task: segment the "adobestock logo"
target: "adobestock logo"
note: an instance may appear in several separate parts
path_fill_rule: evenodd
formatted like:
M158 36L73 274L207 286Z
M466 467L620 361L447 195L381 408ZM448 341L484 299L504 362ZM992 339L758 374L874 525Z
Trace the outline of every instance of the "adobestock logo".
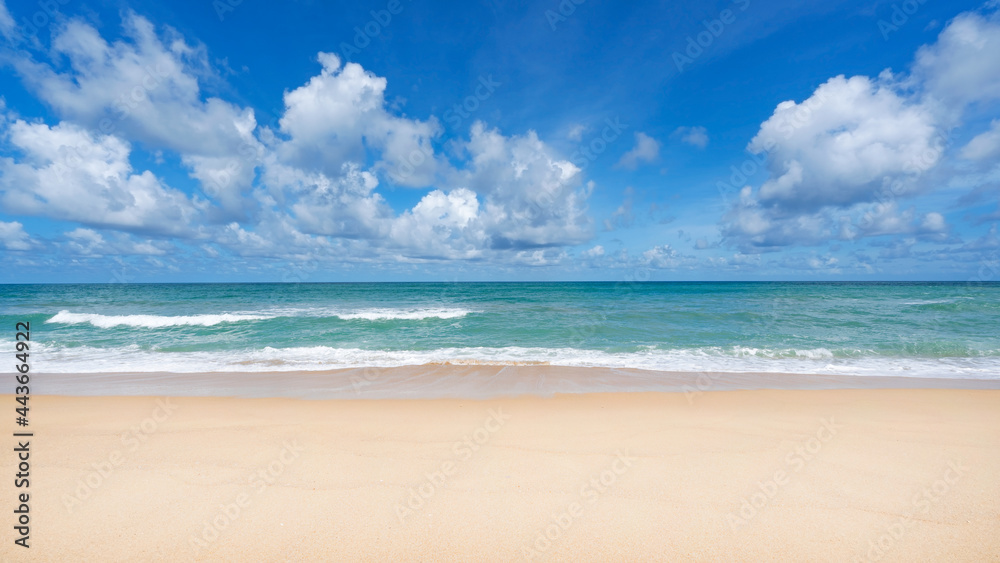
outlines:
M568 18L576 12L577 6L584 4L587 0L561 0L555 10L550 9L545 11L544 15L552 31L557 29L558 24L568 21Z
M899 31L900 28L909 22L911 16L914 15L927 0L907 0L899 4L892 4L892 11L889 19L879 19L877 23L879 29L885 41L888 41L890 34Z
M371 44L372 40L379 36L391 23L394 17L403 12L405 5L399 0L389 0L384 9L370 11L371 19L363 25L354 27L353 43L341 42L340 51L343 59L349 61L352 56L359 54Z
M580 487L579 500L571 502L560 512L551 514L551 522L537 532L533 540L528 544L522 546L522 555L526 560L531 561L542 557L563 534L571 528L576 521L584 515L586 507L595 504L601 496L610 491L622 476L629 470L636 459L620 451L616 451L616 456L609 467L598 474L591 476L589 480Z
M771 478L757 482L754 492L741 499L741 504L736 513L730 512L726 514L726 520L733 532L748 525L753 519L771 503L781 490L791 482L792 475L800 473L806 466L808 462L816 458L826 443L833 439L844 426L835 422L832 416L829 420L823 419L820 427L814 434L787 453L784 459L785 464L783 468L776 470Z
M478 78L477 84L470 95L466 96L460 103L457 103L443 113L443 118L452 128L456 129L460 127L462 123L480 108L481 103L491 98L496 90L502 83L494 80L492 74L484 76L480 75Z
M746 10L750 4L750 0L734 0L733 3L738 11L728 8L722 10L716 18L703 20L702 25L705 29L694 36L687 36L684 53L676 51L671 55L678 72L683 72L687 66L692 64L706 52L723 33L728 25L733 24L737 18L737 14Z
M40 30L48 26L48 25L62 16L58 6L64 6L69 3L69 0L41 0L36 4L40 9L35 12L28 18L20 18L21 25L17 28L16 32L20 38L24 39L36 36Z
M511 415L503 413L502 408L488 410L488 416L484 423L472 432L453 444L452 451L456 460L447 460L441 463L438 471L425 473L425 480L415 487L409 487L406 502L396 504L395 512L400 523L405 523L406 518L423 509L430 498L434 496L439 489L443 488L458 471L460 467L459 461L463 463L469 461L483 446L487 444L495 433L499 432L511 417Z

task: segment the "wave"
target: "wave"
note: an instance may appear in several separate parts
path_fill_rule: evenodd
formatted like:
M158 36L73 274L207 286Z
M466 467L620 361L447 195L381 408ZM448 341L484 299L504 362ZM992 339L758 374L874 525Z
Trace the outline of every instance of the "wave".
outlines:
M403 309L377 308L375 309L367 309L349 313L336 313L332 315L343 320L366 320L371 321L394 320L421 320L433 318L444 319L450 319L461 318L473 312L465 309L447 308L423 309Z
M471 365L504 366L542 365L618 368L676 372L739 373L743 372L928 377L1000 379L1000 351L976 357L892 357L864 354L848 357L823 349L758 349L742 347L711 347L666 350L651 348L628 352L613 352L570 348L487 347L444 348L431 350L376 350L322 346L282 348L266 347L234 350L175 352L146 348L135 345L108 348L49 345L37 343L33 370L44 373L174 372L178 373L316 371L345 368L421 365Z
M90 324L99 328L112 328L122 326L142 328L160 328L182 326L213 326L223 323L230 323L266 320L285 317L337 318L343 320L362 320L373 321L443 319L452 319L461 318L476 311L456 308L417 308L405 309L383 308L362 309L354 311L298 308L294 309L281 309L259 312L205 314L178 316L165 316L144 314L132 315L106 315L90 313L75 313L63 310L44 322L66 324Z
M220 314L207 314L184 316L130 315L106 315L87 313L74 313L64 310L44 322L49 323L74 324L83 324L87 323L100 328L111 328L121 326L148 328L159 328L181 326L212 326L222 323L232 323L246 321L266 320L273 317L261 315L224 313Z

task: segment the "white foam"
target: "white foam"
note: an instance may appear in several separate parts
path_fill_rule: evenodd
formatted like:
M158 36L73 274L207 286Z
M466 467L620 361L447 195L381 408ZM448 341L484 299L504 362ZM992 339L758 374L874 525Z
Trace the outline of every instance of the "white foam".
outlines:
M464 317L477 311L458 308L377 308L354 310L333 310L322 308L297 308L293 309L274 309L267 311L256 311L232 313L205 314L184 316L134 315L106 315L90 313L74 313L64 309L45 322L47 323L78 324L88 323L99 328L111 328L121 326L144 328L159 328L179 326L212 326L223 323L264 320L287 316L291 317L304 316L322 318L338 318L342 320L362 320L373 321L396 320L453 319Z
M732 355L739 357L756 357L773 359L793 357L811 359L827 359L835 357L833 352L826 348L804 349L777 349L757 348L741 346L736 346L732 348ZM725 349L721 347L710 347L705 350L710 350L719 355L727 355Z
M356 367L389 367L443 363L508 365L543 364L566 366L624 368L658 371L740 373L748 372L851 375L893 375L914 377L992 379L1000 379L1000 355L956 358L908 358L862 355L848 358L834 357L829 350L756 349L735 347L713 347L667 350L649 349L619 353L569 348L481 347L449 348L422 351L404 350L371 350L322 346L191 352L167 352L147 349L134 345L110 348L53 346L36 343L33 347L33 370L42 373L174 372L178 373L316 371Z
M125 326L147 328L158 328L178 326L212 326L222 323L228 323L268 319L272 317L262 315L225 313L221 314L208 314L185 316L129 315L106 315L87 313L74 313L64 310L46 321L46 323L77 324L87 323L100 328L111 328L119 326Z
M335 316L343 320L367 320L371 321L384 320L422 320L431 318L448 319L461 318L475 311L465 310L467 309L449 308L399 309L386 308L377 308L373 309L366 309L348 313L334 313Z

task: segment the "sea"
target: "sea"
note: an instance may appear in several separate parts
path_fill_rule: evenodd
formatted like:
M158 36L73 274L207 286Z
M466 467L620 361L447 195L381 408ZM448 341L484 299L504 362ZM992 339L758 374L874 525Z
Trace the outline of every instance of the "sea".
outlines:
M1000 283L807 283L555 282L529 283L54 284L0 286L0 349L14 350L16 322L30 323L32 372L73 374L162 372L239 374L254 372L324 371L345 368L423 365L534 365L583 366L671 372L821 374L1000 380Z

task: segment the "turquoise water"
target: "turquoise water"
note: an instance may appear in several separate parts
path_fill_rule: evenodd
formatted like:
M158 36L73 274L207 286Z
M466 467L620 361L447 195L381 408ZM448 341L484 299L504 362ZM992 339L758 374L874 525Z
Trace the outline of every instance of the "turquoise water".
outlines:
M12 349L15 322L31 322L34 372L200 372L314 370L359 366L393 366L444 362L467 363L520 363L620 367L670 371L783 372L1000 379L1000 284L930 283L475 283L6 285L0 287L0 316L7 332L0 335L0 345Z

